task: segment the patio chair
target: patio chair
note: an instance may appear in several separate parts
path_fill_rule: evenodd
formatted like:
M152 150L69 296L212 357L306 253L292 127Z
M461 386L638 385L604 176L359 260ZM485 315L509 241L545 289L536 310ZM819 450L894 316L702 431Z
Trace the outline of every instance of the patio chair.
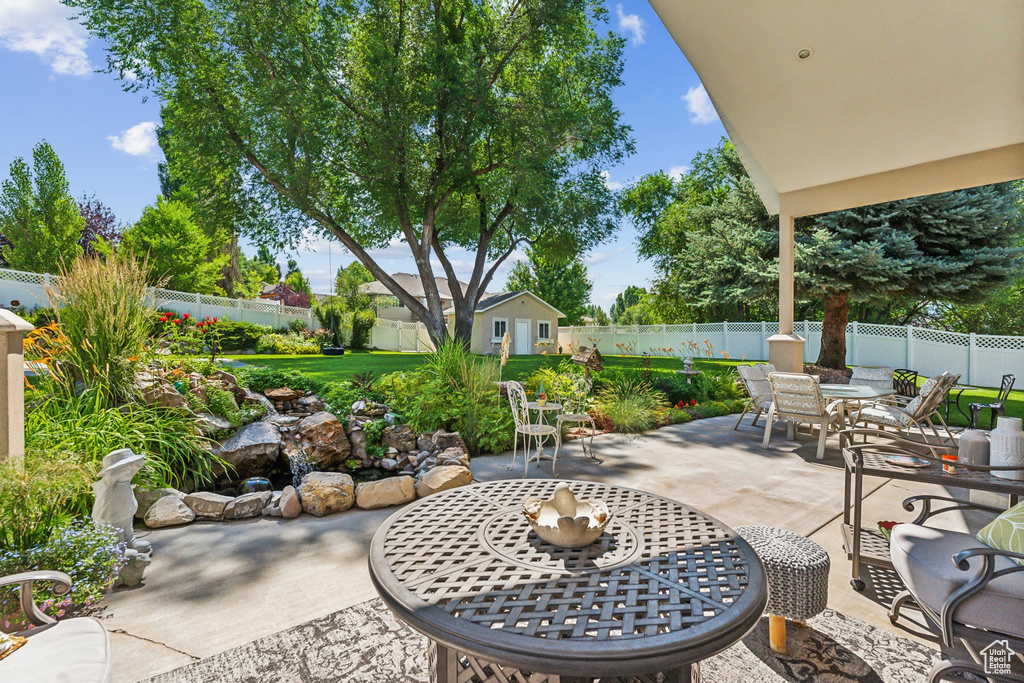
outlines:
M896 395L892 398L894 402L901 405L905 405L918 396L919 392L917 381L918 381L918 372L910 369L895 369L893 375L893 379L892 388L896 391Z
M560 446L560 429L555 426L539 423L534 424L530 420L528 404L524 388L518 381L508 381L507 386L507 391L515 425L515 437L512 463L508 467L509 471L514 467L517 457L517 452L520 435L522 435L524 443L524 478L528 473L528 466L531 460L530 451L536 438L538 450L543 438L553 435L556 443L552 465L552 475L555 476L555 462Z
M33 583L47 582L52 584L54 593L65 596L70 590L72 582L67 574L54 571L32 571L0 578L0 585L18 585L20 606L26 618L35 628L14 634L30 639L25 645L0 661L0 681L31 681L35 683L55 683L73 681L77 683L110 683L112 676L109 637L101 622L91 617L77 617L58 621L39 610L33 599Z
M742 384L750 397L749 403L745 405L734 427L734 431L740 426L742 419L748 411L753 411L754 416L751 426L755 427L761 414L769 409L773 401L771 387L767 376L775 371L775 367L771 364L765 365L741 365L736 367Z
M868 386L881 389L893 389L894 370L889 367L854 367L849 384L853 385Z
M843 401L836 401L826 404L819 383L811 376L806 374L773 372L769 376L774 401L767 412L763 448L769 448L772 428L775 420L785 420L795 424L807 424L819 426L818 445L816 455L816 459L822 459L829 426L835 421L844 419L837 408Z
M949 389L956 384L961 376L945 373L931 377L922 385L919 395L913 399L905 406L893 405L884 401L866 403L858 410L853 419L854 428L861 422L874 424L883 427L890 426L901 432L912 427L918 428L927 440L925 425L929 427L939 443L944 442L931 419L937 416L947 435L949 443L956 443L939 410Z
M1022 681L1021 676L993 676L985 670L986 651L995 646L1024 653L1024 555L996 549L983 544L972 534L925 526L924 522L933 514L975 508L993 512L1001 512L995 508L950 498L929 495L908 498L902 506L910 511L917 502L923 503L922 512L913 523L900 524L893 529L890 546L890 559L907 589L895 596L888 616L895 625L904 606L919 610L932 627L940 631L944 645L951 649L958 640L975 662L953 659L938 662L930 671L928 682L969 680L965 674L972 674L982 681ZM932 511L930 505L934 501L954 505Z
M979 425L979 420L981 412L987 409L991 411L990 416L990 430L995 426L995 417L997 414L1001 416L1005 415L1005 404L1015 382L1015 375L1011 374L1006 374L1002 376L1001 386L995 402L987 404L981 403L969 403L970 421L970 428L974 428Z
M593 437L596 430L596 424L593 418L586 410L587 399L589 395L590 387L585 377L579 376L573 383L572 390L565 395L560 395L556 398L562 406L564 412L558 413L556 421L556 426L561 436L561 430L564 424L589 424L591 429L590 436L590 446L588 452L586 437L581 437L580 441L585 456L596 459L593 452ZM559 448L562 443L559 439Z

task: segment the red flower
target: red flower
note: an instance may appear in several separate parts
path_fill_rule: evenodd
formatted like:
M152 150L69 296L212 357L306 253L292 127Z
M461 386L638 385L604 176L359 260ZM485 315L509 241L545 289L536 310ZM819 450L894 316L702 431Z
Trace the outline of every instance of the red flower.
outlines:
M218 319L215 316L212 320L212 322L216 323L217 321L218 323Z
M186 313L182 315L183 320L184 319L188 319L190 316L190 315Z
M181 320L179 319L174 319L173 322L174 324L179 325L181 324Z

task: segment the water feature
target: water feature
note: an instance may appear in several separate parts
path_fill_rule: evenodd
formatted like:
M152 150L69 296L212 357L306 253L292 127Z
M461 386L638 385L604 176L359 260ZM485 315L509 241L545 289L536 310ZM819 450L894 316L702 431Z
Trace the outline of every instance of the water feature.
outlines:
M292 478L292 484L297 490L301 484L303 477L307 474L314 471L314 466L306 450L301 449L291 455L288 460Z

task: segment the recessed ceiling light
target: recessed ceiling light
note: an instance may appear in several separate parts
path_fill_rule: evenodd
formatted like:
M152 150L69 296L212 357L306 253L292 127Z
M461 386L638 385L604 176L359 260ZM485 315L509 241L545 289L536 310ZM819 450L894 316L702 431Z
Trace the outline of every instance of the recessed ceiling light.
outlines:
M808 59L812 54L812 50L809 48L804 48L798 51L797 55L799 59L804 60Z

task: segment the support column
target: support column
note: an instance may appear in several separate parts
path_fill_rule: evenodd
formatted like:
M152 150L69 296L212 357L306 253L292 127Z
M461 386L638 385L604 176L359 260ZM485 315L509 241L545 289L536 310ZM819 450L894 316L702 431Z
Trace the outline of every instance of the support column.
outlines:
M794 333L794 245L795 217L787 213L786 208L781 207L779 218L779 333L769 337L769 360L780 372L803 372L803 346L805 340Z
M25 451L24 419L24 395L25 373L23 343L24 335L33 330L33 326L12 312L5 309L0 309L0 355L3 361L0 365L0 442L0 462L9 459L21 461Z

